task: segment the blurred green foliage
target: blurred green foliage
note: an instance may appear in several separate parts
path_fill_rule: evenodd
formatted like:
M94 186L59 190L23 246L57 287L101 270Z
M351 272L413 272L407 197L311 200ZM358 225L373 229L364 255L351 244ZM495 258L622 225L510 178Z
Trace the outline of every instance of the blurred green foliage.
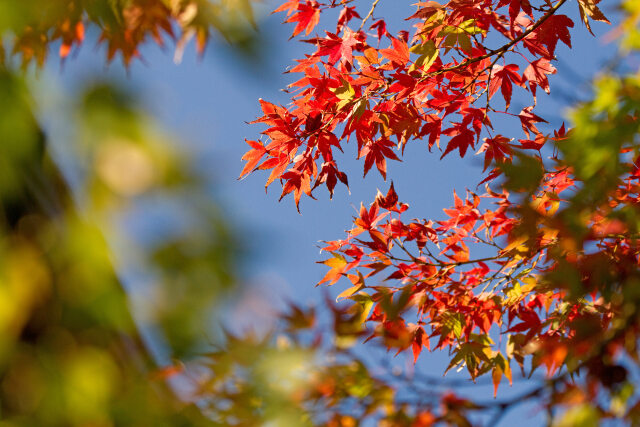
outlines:
M23 79L5 69L0 72L0 171L0 395L1 425L90 425L94 426L129 425L195 425L206 420L197 408L176 398L137 330L152 328L169 355L186 359L201 351L207 340L214 306L235 282L233 267L236 247L218 209L202 196L205 183L193 173L188 159L173 150L166 135L136 107L126 93L105 84L87 89L73 115L74 141L68 141L68 147L85 165L81 184L74 194L49 154L47 138L33 115L33 102ZM145 197L179 200L194 225L162 234L151 248L138 247L140 257L155 281L148 293L146 316L137 324L132 317L130 304L115 266L110 241L120 228L114 219ZM134 239L128 243L136 248Z
M187 42L194 39L200 54L214 31L241 48L252 45L254 20L249 0L228 1L190 0L30 0L22 2L0 0L0 161L0 425L48 426L195 425L211 422L183 391L176 359L186 363L210 348L214 336L217 310L236 285L237 236L230 228L211 194L210 184L196 172L185 150L140 107L132 90L104 83L78 89L74 100L62 103L58 116L64 118L69 139L57 153L81 172L70 182L53 158L51 143L34 113L38 110L24 72L32 63L41 68L52 55L64 59L85 40L85 32L106 47L106 63L120 55L125 65L140 55L139 48L150 39L161 45L172 39L178 61ZM125 228L127 219L145 225L155 236L147 241ZM152 205L174 207L167 217L145 218ZM127 248L124 254L113 252L116 247ZM127 276L125 269L133 267L136 274Z

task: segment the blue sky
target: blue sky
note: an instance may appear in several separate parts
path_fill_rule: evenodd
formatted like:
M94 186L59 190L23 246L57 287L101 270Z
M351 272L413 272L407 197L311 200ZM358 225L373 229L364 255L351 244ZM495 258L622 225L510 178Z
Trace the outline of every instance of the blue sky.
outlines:
M314 286L326 271L317 261L322 260L318 241L342 238L361 202L368 203L374 199L377 187L386 192L388 185L373 171L362 180L362 164L354 161L356 148L347 146L343 163L350 171L350 194L342 187L337 187L334 199L329 201L327 192L319 189L316 200L303 199L299 215L290 196L278 204L280 189L274 184L267 194L263 189L267 174L254 174L241 181L236 180L243 165L240 159L246 150L244 138L256 139L262 128L245 123L260 115L258 97L284 104L289 100L281 90L294 78L281 72L296 58L302 57L307 45L288 40L292 27L279 25L283 16L269 16L259 25L260 54L253 58L242 57L222 42L211 43L203 59L197 60L192 44L187 50L181 64L174 64L170 47L163 51L153 45L143 50L144 63L136 62L127 73L117 61L107 68L103 64L104 53L90 38L76 58L67 62L62 69L56 64L50 65L43 78L70 90L80 82L105 77L121 80L138 89L149 109L162 125L180 138L185 149L197 154L198 164L211 178L211 190L240 232L250 255L243 260L242 277L253 287L237 310L236 316L244 322L265 322L258 312L268 305L279 305L283 300L290 299L303 303L321 303L322 291ZM452 190L462 194L481 180L482 162L480 157L460 160L455 153L440 161L438 153L429 153L423 143L408 144L403 162L389 162L388 169L400 198L410 204L409 217L443 218L442 209L452 204ZM558 75L551 77L552 98L539 94L539 113L557 127L563 120L564 109L571 101L588 98L589 81L612 52L612 47L603 46L601 40L590 36L577 17L577 4L569 3L565 7L576 25L573 32L573 49L558 47ZM422 354L418 368L433 376L440 376L446 364L447 356ZM506 418L503 424L540 425L541 417L531 417L535 410L522 407ZM530 104L530 98L519 96L516 89L514 93L513 111ZM494 127L508 126L505 135L512 131L522 138L520 126L494 122ZM501 394L505 397L525 388L516 385L510 391L503 385ZM386 12L396 15L410 9L387 6ZM490 386L472 391L491 397ZM608 29L597 23L593 26L600 35Z

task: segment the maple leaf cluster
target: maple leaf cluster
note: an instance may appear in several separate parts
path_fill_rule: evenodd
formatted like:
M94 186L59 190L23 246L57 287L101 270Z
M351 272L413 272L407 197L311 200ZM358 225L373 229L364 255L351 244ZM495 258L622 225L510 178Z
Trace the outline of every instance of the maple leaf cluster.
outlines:
M556 12L564 2L533 7L528 1L456 1L443 4L421 1L408 19L416 29L411 38L406 31L395 36L389 33L384 19L379 19L367 27L377 32L371 34L366 31L368 18L374 14L376 2L364 20L353 5L291 0L275 10L288 13L285 22L296 23L293 35L310 34L317 26L322 12L334 8L341 8L337 31L302 41L314 45L314 50L289 71L302 76L289 85L293 103L286 108L261 100L263 115L254 122L269 126L263 133L268 141L247 141L251 148L243 159L247 161L241 177L257 169L271 171L266 186L278 178L282 183L282 197L292 192L297 206L303 193L310 196L318 186L325 185L332 196L338 180L348 186L347 174L338 165L334 149L342 151L348 142L355 138L357 158L364 160L364 176L375 165L382 177L387 177L387 160L400 160L406 144L412 141L425 141L430 151L444 139L441 158L457 150L461 158L477 148L485 157L485 166L510 160L513 148L540 150L548 139L535 125L546 120L533 113L538 87L549 93L548 76L557 72L552 64L559 41L571 47L570 30L574 25L571 19ZM494 117L514 118L521 123L525 136L516 142L494 131L492 125ZM532 104L515 113L509 110L514 86L531 93ZM485 45L488 36L497 32L506 40L501 48L491 49ZM592 5L591 19L605 20L596 5ZM491 101L499 90L506 102L500 106ZM501 170L493 167L486 180L497 178ZM356 20L361 20L358 30L349 27Z
M544 396L546 406L595 402L603 389L615 394L626 381L627 369L618 361L625 356L637 360L635 333L639 322L630 295L640 262L635 218L639 192L637 104L627 98L637 84L636 80L602 82L601 96L580 111L574 129L545 130L547 121L536 112L538 88L550 94L549 76L556 73L554 63L560 44L571 48L572 19L560 12L567 1L541 2L514 0L454 0L444 3L418 2L407 18L415 30L390 34L385 19L377 16L375 0L367 13L348 2L287 1L275 11L287 13L285 22L295 24L292 37L312 34L328 10L340 8L337 30L302 40L313 47L290 71L301 76L288 87L292 102L284 107L260 99L263 115L253 122L267 126L263 140L250 140L241 177L259 169L270 171L266 187L279 180L282 186L281 199L291 192L298 208L303 193L312 198L315 188L325 185L332 197L338 181L348 186L347 172L340 168L335 148L342 152L352 139L366 175L374 166L385 180L388 160L401 160L407 143L424 143L429 151L439 150L441 159L456 151L462 158L473 152L484 157L484 195L468 191L464 199L454 193L454 202L441 220L407 219L408 205L400 201L392 183L386 196L379 193L374 202L361 209L345 239L325 242L327 272L319 284L350 283L337 297L348 301L369 328L369 337L398 352L411 349L415 362L423 350L448 349L452 357L448 369L465 367L473 379L490 372L496 393L503 376L512 381L511 360L530 376L538 367L545 366L554 391L541 386L525 398ZM591 33L590 20L610 23L598 7L598 1L580 0L578 6L582 21ZM451 395L442 397L442 406L460 410L489 408ZM497 121L514 120L522 126L520 138L508 137L493 127ZM515 87L531 103L517 112L510 109ZM566 373L587 372L585 382L577 385ZM446 418L447 411L439 418L425 412L426 425ZM634 29L638 19L628 18L626 26ZM601 416L620 416L602 409ZM488 48L502 38L502 46Z

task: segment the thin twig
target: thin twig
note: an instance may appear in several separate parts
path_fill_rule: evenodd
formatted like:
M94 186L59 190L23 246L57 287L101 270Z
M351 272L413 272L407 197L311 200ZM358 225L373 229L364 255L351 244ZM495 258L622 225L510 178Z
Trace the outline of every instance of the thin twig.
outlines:
M362 31L366 22L373 14L376 7L380 0L374 0L370 9L368 13L362 21L358 31Z

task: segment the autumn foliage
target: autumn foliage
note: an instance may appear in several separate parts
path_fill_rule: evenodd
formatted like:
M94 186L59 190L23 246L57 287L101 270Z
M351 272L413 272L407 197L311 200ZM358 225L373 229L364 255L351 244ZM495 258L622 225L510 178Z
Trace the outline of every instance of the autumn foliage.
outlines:
M176 42L176 59L180 58L186 44L194 38L199 54L203 53L207 42L213 33L221 34L228 39L237 41L241 31L246 31L247 23L253 22L252 7L248 0L228 1L188 0L132 0L122 1L100 0L28 0L12 5L1 6L0 10L9 18L0 25L3 32L11 32L12 38L10 54L21 58L23 69L34 62L39 66L43 66L49 54L51 45L59 46L56 51L61 59L66 58L85 41L86 28L99 31L98 44L106 46L106 60L110 63L118 54L127 67L134 58L142 58L140 48L144 43L152 41L163 47L168 38Z
M447 350L452 357L448 368L463 367L473 379L486 374L492 377L495 393L504 377L511 383L515 367L528 376L542 366L549 380L520 398L495 405L496 423L507 409L529 399L537 399L553 413L555 408L568 408L566 423L585 415L589 419L620 417L638 421L638 410L628 398L634 393L628 374L637 360L638 299L634 290L640 277L638 239L638 75L605 78L597 83L593 101L575 109L571 126L552 129L536 109L538 97L551 92L550 77L557 72L554 63L559 44L571 47L576 24L566 15L567 1L484 0L480 1L419 2L406 12L405 30L391 35L385 18L377 13L381 0L361 3L290 0L277 9L294 28L292 36L305 36L310 51L289 70L295 77L288 88L292 101L286 107L260 100L263 115L253 122L265 126L262 140L250 140L241 177L259 169L269 171L266 186L281 183L281 199L291 193L298 210L303 194L313 198L320 187L326 187L331 197L339 182L348 187L348 172L336 161L336 151L352 150L362 162L364 175L374 169L387 180L387 160L401 161L406 144L420 144L443 160L451 155L483 157L484 174L468 186L485 189L453 195L453 206L444 209L444 218L420 219L396 194L393 183L368 206L362 206L345 238L324 243L326 274L319 284L345 286L337 298L350 301L349 310L361 313L370 339L396 351L412 351L415 361L423 350ZM438 420L466 426L467 412L492 410L492 406L470 402L451 404L457 398L443 394L439 412L432 402L426 416L417 406L408 411L414 425L428 425ZM621 4L627 16L618 29L627 55L637 44L638 5L627 2ZM610 24L595 0L578 0L578 13L587 31L593 32L595 21ZM510 108L514 91L529 104L518 112ZM510 120L522 125L521 135L504 134Z
M366 21L355 31L349 28L349 22L360 17L355 6L289 1L276 10L289 12L287 22L297 22L293 36L303 31L308 34L314 29L323 10L341 7L336 33L326 31L326 36L303 40L316 48L289 71L302 76L288 87L292 94L292 107L285 108L260 100L264 116L255 121L269 126L263 133L268 139L266 146L254 140L248 142L252 148L245 156L247 163L241 175L256 169L271 170L267 186L277 178L283 181L283 196L292 192L298 205L302 193L310 195L315 188L324 184L332 195L338 180L347 185L347 177L336 162L333 153L354 138L357 145L357 157L364 159L364 175L374 166L386 178L386 159L398 160L406 144L413 141L426 141L429 149L440 148L441 137L448 137L442 147L442 158L455 151L462 157L478 148L485 158L485 166L510 158L512 149L541 149L546 139L535 125L545 120L533 113L538 88L549 93L548 76L557 72L552 62L558 42L571 46L569 29L575 25L567 16L556 13L563 3L536 8L535 17L531 4L525 2L521 12L521 2L455 2L442 5L435 2L419 3L417 10L408 18L417 29L410 37L406 30L395 36L388 33L383 18L369 26L377 31L372 34L365 33ZM516 142L493 129L491 119L506 116L521 123L525 136ZM518 112L509 111L514 85L531 94L531 105ZM497 49L486 48L483 41L495 32L507 41ZM595 4L584 19L606 20ZM499 91L505 100L504 109L490 102ZM499 175L498 169L493 169L486 180L492 180Z
M274 9L309 50L289 71L292 77L287 106L259 100L262 113L253 123L263 136L249 140L240 177L265 170L267 186L281 186L280 199L290 195L299 211L304 197L314 198L325 186L330 196L356 172L341 167L338 152L356 155L365 177L372 169L389 182L389 189L361 208L344 237L323 243L325 274L319 284L340 287L337 304L324 301L333 329L320 328L316 311L293 306L281 317L283 329L263 337L226 335L226 347L206 354L192 389L200 424L255 426L273 422L289 425L352 426L369 422L389 426L497 424L509 410L531 401L559 425L594 425L604 419L621 419L631 424L640 423L640 403L634 379L639 371L640 277L640 149L639 143L640 76L633 66L615 64L594 82L591 100L575 107L564 125L553 129L538 108L539 97L551 95L559 46L570 48L576 30L599 35L611 15L598 0L470 0L394 2L403 13L402 20L379 13L385 0L287 0ZM69 57L91 29L98 31L97 42L105 46L107 63L119 55L126 66L141 56L140 48L147 40L162 45L173 38L178 60L187 41L194 38L201 54L213 29L232 39L239 34L236 17L252 22L249 2L196 0L60 1L29 0L16 7L19 18L2 28L9 37L10 56L18 57L23 68L44 64L53 43L62 59ZM420 218L396 192L386 162L402 160L407 144L419 144L437 160L481 158L483 170L464 192L459 190L440 218ZM425 375L386 375L370 368L353 346L381 346L393 354L407 352L415 364L425 351L446 351L450 357L447 369L467 370L470 379L490 378L495 398L465 398L454 389L457 383ZM640 3L634 0L615 1L613 33L621 58L636 58L640 46ZM502 381L512 382L520 372L532 385L525 393L495 399ZM153 371L155 381L184 374L183 364ZM13 344L30 346L17 329ZM149 411L165 406L160 398ZM514 122L523 132L508 132ZM112 281L115 272L104 268ZM581 26L568 16L579 16Z

